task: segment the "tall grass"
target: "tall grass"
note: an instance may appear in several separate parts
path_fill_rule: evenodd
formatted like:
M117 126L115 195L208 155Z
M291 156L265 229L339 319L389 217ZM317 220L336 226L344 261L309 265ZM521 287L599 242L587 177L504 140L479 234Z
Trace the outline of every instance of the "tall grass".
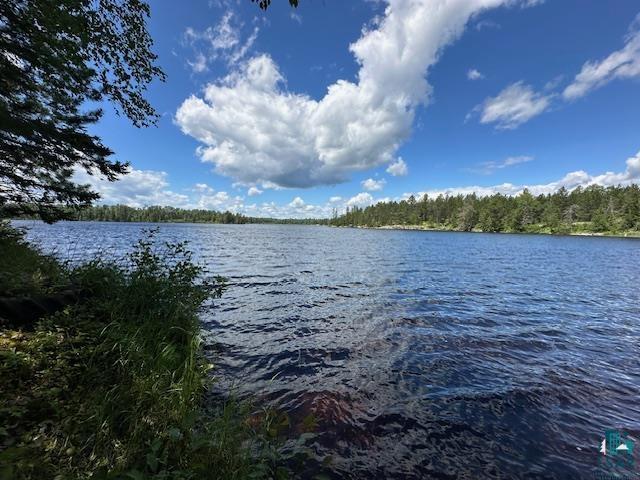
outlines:
M27 328L16 329L5 325L0 331L0 479L130 478L135 479L233 479L281 476L265 422L249 422L252 406L224 399L204 409L203 398L210 381L211 366L202 354L198 309L205 298L221 296L224 285L220 278L203 280L203 270L194 263L185 244L156 245L152 235L140 241L125 265L97 260L73 269L59 264L26 246L18 235L0 235L0 251L23 252L24 262L20 265L19 254L9 267L28 276L39 269L54 268L56 282L63 278L82 293L83 301L77 302ZM18 289L23 293L38 286L23 280Z

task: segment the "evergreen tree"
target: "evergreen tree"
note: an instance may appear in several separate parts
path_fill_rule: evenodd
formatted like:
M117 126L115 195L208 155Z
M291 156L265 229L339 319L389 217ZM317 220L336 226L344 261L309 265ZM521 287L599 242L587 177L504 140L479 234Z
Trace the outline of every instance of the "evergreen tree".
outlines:
M537 232L568 233L572 231L614 232L629 231L640 231L640 186L633 184L625 187L619 186L577 188L570 192L563 188L552 194L534 196L526 189L513 198L498 194L480 198L475 195L439 196L434 199L425 195L418 201L410 197L407 201L379 203L363 209L352 209L330 220L330 224L339 226L426 225L444 229L454 229L464 231L478 229L489 232L507 231L512 232Z
M87 127L98 121L103 112L98 108L88 109L85 105L108 100L137 126L149 125L155 121L156 113L143 95L148 84L155 78L164 78L162 71L154 63L157 57L151 52L152 40L146 29L149 7L143 0L2 0L0 6L0 207L8 214L34 214L49 222L69 216L70 208L89 206L99 196L86 186L75 184L72 176L77 168L92 174L99 174L112 181L127 171L127 165L110 159L111 151L96 137L87 133Z
M476 202L475 196L471 196L466 198L462 207L459 211L457 219L457 229L461 231L471 231L476 225L478 221L478 215L475 204Z

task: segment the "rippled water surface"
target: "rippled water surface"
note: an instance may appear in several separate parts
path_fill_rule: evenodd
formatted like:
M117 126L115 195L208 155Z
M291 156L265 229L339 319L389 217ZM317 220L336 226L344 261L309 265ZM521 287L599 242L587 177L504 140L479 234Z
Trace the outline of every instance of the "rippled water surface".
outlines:
M160 225L160 238L186 241L212 272L229 278L230 286L223 299L202 312L209 352L215 356L222 385L234 384L241 394L252 395L289 413L292 438L315 424L314 435L305 442L312 455L301 475L307 478L320 471L337 478L589 478L611 470L598 467L598 450L605 430L620 427L640 441L640 240L625 239L338 229L315 226L277 225ZM29 237L63 257L88 258L93 254L122 255L148 226L139 224L61 223L51 226L23 221L30 229ZM636 442L636 467L623 473L640 472L640 442Z

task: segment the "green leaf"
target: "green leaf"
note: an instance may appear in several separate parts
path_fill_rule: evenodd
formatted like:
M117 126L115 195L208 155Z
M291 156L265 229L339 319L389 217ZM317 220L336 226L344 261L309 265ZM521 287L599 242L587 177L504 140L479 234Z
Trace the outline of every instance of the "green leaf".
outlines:
M145 480L145 478L143 474L139 471L135 469L128 472L127 472L125 476L132 479L133 480Z

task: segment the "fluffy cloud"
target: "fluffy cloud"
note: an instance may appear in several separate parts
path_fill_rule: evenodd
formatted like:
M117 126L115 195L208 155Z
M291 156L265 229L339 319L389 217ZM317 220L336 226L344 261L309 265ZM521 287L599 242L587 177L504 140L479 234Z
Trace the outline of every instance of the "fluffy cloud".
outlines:
M237 196L233 197L224 191L216 192L213 188L204 183L198 183L186 190L189 194L176 193L169 188L168 176L166 172L160 171L131 169L129 173L120 177L116 182L110 182L104 179L97 171L95 175L89 175L83 169L78 169L74 174L74 182L88 185L101 196L99 203L106 204L121 204L139 208L149 206L170 206L189 209L228 210L235 212L244 211L243 197Z
M212 193L202 195L196 199L196 201L188 206L188 208L196 208L210 210L223 210L238 211L242 205L242 201L241 197L235 197L231 198L228 193L224 191Z
M124 204L136 207L141 207L153 205L178 206L187 204L189 199L187 195L179 194L170 190L166 172L156 171L131 169L127 175L121 176L117 182L110 182L101 177L99 173L90 175L82 169L77 169L74 174L74 181L80 184L89 185L92 190L98 192L101 196L101 202L108 204Z
M186 61L195 74L207 71L211 62L221 58L229 64L233 65L245 57L255 42L259 31L258 27L254 27L252 34L243 42L241 32L242 24L235 19L233 12L229 11L223 15L218 24L203 31L198 31L190 27L185 30L184 37L184 43L192 48L195 59Z
M608 172L598 175L591 175L582 170L572 171L560 179L552 182L541 184L519 185L509 183L487 186L474 185L470 186L426 190L419 192L409 192L394 200L408 199L412 194L418 199L427 193L431 198L440 195L465 195L474 193L480 196L492 195L498 193L505 195L517 195L526 188L534 195L552 193L563 187L569 190L579 187L586 187L593 185L609 186L614 185L626 185L640 182L640 151L626 161L626 169L622 172ZM323 218L330 217L335 209L342 214L346 208L359 207L366 207L377 203L390 201L390 198L375 198L368 192L361 192L350 198L332 197L325 204L317 205L310 205L306 203L299 197L294 198L292 202L282 205L272 202L259 205L248 205L243 209L246 215L275 217L280 218ZM526 157L511 157L499 163L504 165L508 163L515 164L524 162Z
M535 157L523 155L521 156L515 156L509 157L501 161L490 161L481 163L477 168L473 168L469 169L470 171L488 175L493 173L497 170L503 169L512 166L532 161Z
M254 186L253 186L248 189L247 194L249 196L255 196L259 195L263 193L263 191Z
M618 78L625 78L640 77L640 32L636 27L636 31L630 33L627 37L625 46L620 50L613 52L606 58L599 62L588 62L584 64L581 70L570 85L565 88L562 95L565 100L575 100L585 95L591 91L604 85Z
M633 157L631 157L626 160L626 167L625 171L620 173L608 172L591 178L590 183L605 186L622 184L620 185L627 185L633 183L637 183L640 179L640 151Z
M459 37L470 18L485 9L518 2L514 0L389 0L384 15L371 30L364 29L362 36L349 47L360 67L356 82L340 80L329 87L325 96L319 100L285 90L283 77L274 61L266 55L254 57L223 79L206 87L203 97L191 96L178 109L175 120L182 130L202 143L198 151L203 161L214 164L216 172L249 184L269 182L282 187L307 187L346 181L352 172L367 170L392 161L399 146L409 135L416 107L428 103L431 88L425 78L428 68L436 63L443 48Z
M306 205L302 198L298 196L299 197L295 197L289 205L291 207L297 209L301 209L305 207Z
M502 129L514 129L523 123L540 114L549 108L551 101L552 95L545 95L535 92L532 87L521 82L517 82L503 89L496 97L487 98L482 104L475 107L474 112L480 112L480 122L484 124L495 123L497 128Z
M308 204L299 196L288 203L278 205L274 202L252 203L246 204L242 196L232 196L223 191L217 192L206 184L197 184L190 189L191 195L177 194L169 189L166 172L133 170L117 182L108 182L97 176L89 176L83 171L78 171L74 177L77 182L91 185L93 189L102 194L102 203L113 204L117 203L140 207L152 205L167 205L185 208L199 208L242 213L249 216L283 218L323 218L330 217L334 211L343 212L348 207L365 207L376 203L390 201L390 198L374 198L369 192L361 192L348 199L338 196L333 196L325 203L316 205ZM560 179L546 184L520 185L506 183L490 186L469 186L427 190L419 192L407 193L397 200L413 195L420 199L425 193L429 196L467 194L475 193L480 196L495 194L516 195L526 188L534 195L552 193L562 187L571 190L580 186L598 185L605 186L640 183L640 151L636 155L627 159L625 171L619 172L607 172L597 175L591 175L582 170L571 172ZM522 163L526 157L511 157L500 164L511 164Z
M369 178L361 182L361 184L364 189L368 191L379 191L383 189L386 182L384 179L378 180L376 180L372 178Z
M591 175L581 169L567 174L559 180L544 184L518 185L507 183L490 186L470 186L427 190L413 194L418 198L425 194L429 196L467 194L475 193L480 196L491 195L497 193L505 195L517 195L526 188L534 195L553 193L562 187L571 190L580 187L587 187L591 185L609 186L626 185L633 183L640 183L640 152L626 160L626 169L622 172L608 172L597 175ZM411 194L405 194L406 198Z
M208 185L204 183L196 183L193 188L194 192L205 193L211 193L215 190Z
M387 167L386 172L393 176L406 176L408 173L408 168L406 164L402 158L398 158L398 159Z
M484 75L476 69L470 69L467 73L467 78L472 81L482 79L484 78Z
M574 79L561 93L561 98L566 101L572 101L582 97L616 79L633 78L640 77L640 14L632 24L629 34L626 36L624 48L612 53L601 61L589 61L584 64L581 70ZM555 93L543 94L535 92L531 87L521 82L517 82L504 89L498 96L486 99L482 104L475 107L467 117L468 120L474 113L480 112L480 123L495 123L498 129L513 129L549 109L552 99L559 95ZM545 91L554 90L562 80L563 76L559 76L545 84ZM542 3L538 0L531 0L521 6L533 6Z
M371 205L375 203L372 195L366 192L361 192L348 200L345 205L348 207L355 207L353 206L361 207L365 207Z

